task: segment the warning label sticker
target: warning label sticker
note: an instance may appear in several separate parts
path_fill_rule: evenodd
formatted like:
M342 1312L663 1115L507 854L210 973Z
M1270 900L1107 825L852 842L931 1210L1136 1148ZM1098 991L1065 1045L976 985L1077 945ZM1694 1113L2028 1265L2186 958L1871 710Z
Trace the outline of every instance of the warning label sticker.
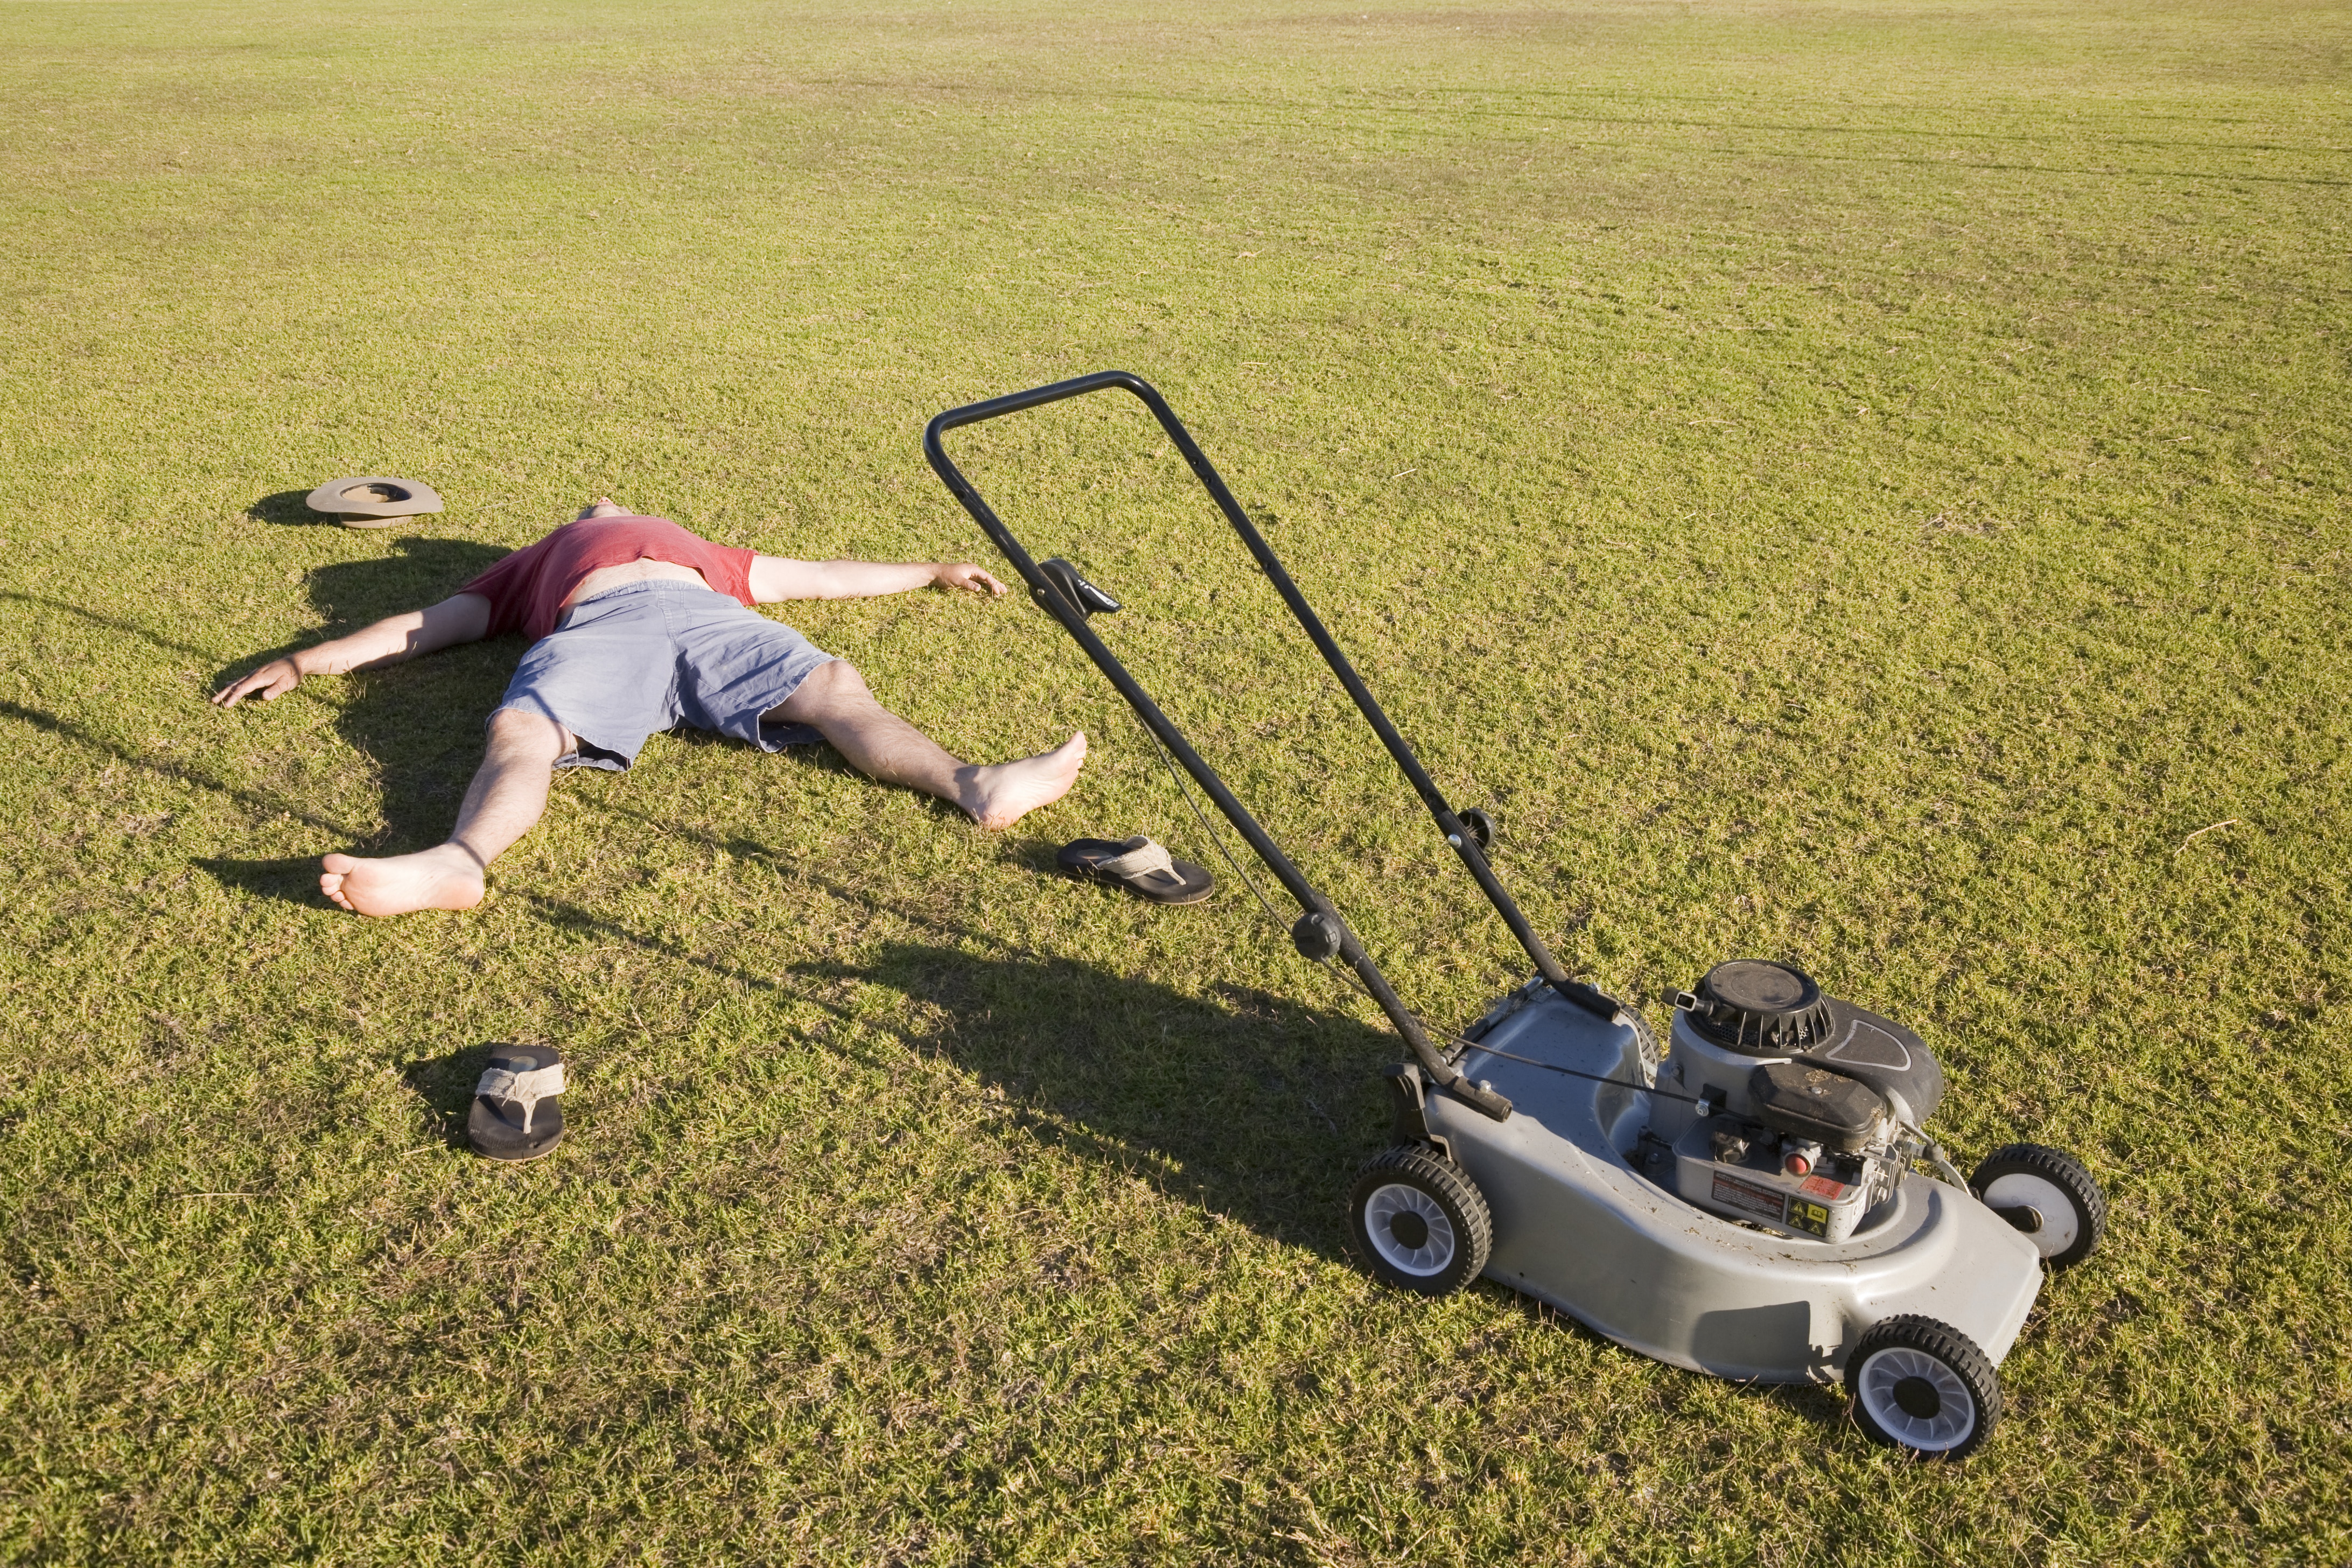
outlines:
M1829 1177L1815 1175L1803 1182L1801 1190L1806 1194L1824 1198L1833 1202L1843 1198L1847 1189L1845 1185Z
M1783 1220L1784 1198L1779 1191L1738 1177L1718 1170L1713 1173L1712 1198L1716 1203L1752 1213L1777 1223Z
M1785 1223L1793 1229L1826 1238L1831 1216L1830 1210L1822 1205L1792 1195L1789 1200L1789 1213Z

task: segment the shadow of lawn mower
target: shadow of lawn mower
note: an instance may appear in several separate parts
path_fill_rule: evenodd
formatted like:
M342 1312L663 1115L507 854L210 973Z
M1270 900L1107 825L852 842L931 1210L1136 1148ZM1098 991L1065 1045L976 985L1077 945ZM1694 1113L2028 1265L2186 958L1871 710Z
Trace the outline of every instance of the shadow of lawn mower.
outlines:
M2089 1172L2061 1152L2026 1143L1998 1150L1964 1181L1923 1127L1942 1096L1943 1076L1927 1044L1909 1028L1823 993L1809 976L1780 963L1738 959L1714 966L1689 993L1676 992L1667 1055L1638 1012L1567 974L1497 879L1486 854L1494 828L1484 812L1451 808L1165 399L1140 377L1112 370L945 411L925 431L928 460L1020 575L1301 908L1290 937L1303 957L1344 966L1403 1038L1411 1058L1391 1070L1397 1142L1361 1169L1350 1193L1352 1234L1374 1273L1391 1285L1433 1297L1485 1276L1551 1305L1630 1349L1677 1366L1733 1379L1790 1384L1844 1381L1865 1434L1921 1458L1960 1459L1987 1439L2002 1407L1997 1368L2021 1331L2044 1274L2088 1256L2103 1234L2106 1205ZM1092 630L1088 619L1120 606L1065 560L1034 561L948 457L941 440L952 429L1114 387L1141 399L1255 560L1537 969L1461 1037L1440 1043L1403 1005L1351 931Z

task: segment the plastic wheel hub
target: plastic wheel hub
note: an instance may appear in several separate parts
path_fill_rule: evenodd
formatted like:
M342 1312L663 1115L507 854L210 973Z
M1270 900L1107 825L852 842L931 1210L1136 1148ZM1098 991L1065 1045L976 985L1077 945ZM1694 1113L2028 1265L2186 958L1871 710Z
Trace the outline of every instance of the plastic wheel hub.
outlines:
M1858 1379L1857 1395L1874 1422L1903 1445L1924 1453L1938 1453L1956 1448L1967 1440L1976 1426L1976 1406L1965 1383L1951 1368L1927 1352L1908 1347L1895 1347L1879 1352L1864 1363Z
M1919 1377L1907 1377L1895 1384L1892 1392L1895 1402L1906 1413L1918 1420L1931 1420L1940 1413L1942 1401L1932 1382Z
M2107 1203L2095 1177L2081 1162L2055 1149L2020 1142L1997 1150L1979 1164L1969 1183L1987 1206L2030 1237L2047 1267L2055 1269L2070 1267L2094 1252L2103 1237L2107 1216Z
M1403 1273L1423 1277L1440 1274L1453 1262L1456 1246L1454 1227L1440 1204L1417 1187L1392 1182L1375 1190L1365 1205L1365 1230L1383 1261Z
M2033 1224L2017 1227L2034 1237L2037 1249L2046 1258L2061 1256L2073 1249L2082 1231L2075 1202L2053 1182L2032 1173L2014 1173L1998 1177L1985 1190L1982 1200L1997 1212L2016 1209L2030 1210L2036 1217Z

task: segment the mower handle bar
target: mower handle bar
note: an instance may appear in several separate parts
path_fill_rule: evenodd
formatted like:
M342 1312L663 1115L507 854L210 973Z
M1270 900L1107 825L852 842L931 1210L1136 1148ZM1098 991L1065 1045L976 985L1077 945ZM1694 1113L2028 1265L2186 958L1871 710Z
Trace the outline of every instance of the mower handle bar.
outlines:
M1339 931L1339 952L1427 1069L1451 1092L1500 1121L1510 1112L1507 1100L1468 1082L1446 1062L1327 899L1314 888L1088 626L1087 607L1070 603L943 450L942 437L950 430L1109 388L1124 389L1144 403L1274 586L1429 811L1444 837L1549 984L1563 997L1607 1019L1620 1014L1620 1005L1595 988L1570 978L1496 876L1475 836L1444 800L1420 761L1386 715L1192 436L1157 389L1131 372L1103 371L950 409L931 419L923 437L924 452L934 470L1029 585L1033 598L1063 626L1150 730L1177 758L1307 915L1323 914Z

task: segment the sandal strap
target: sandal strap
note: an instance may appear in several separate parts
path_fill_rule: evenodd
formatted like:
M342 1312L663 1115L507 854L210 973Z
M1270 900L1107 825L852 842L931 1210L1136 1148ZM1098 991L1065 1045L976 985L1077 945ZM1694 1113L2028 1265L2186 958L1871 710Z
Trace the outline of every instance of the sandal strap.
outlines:
M1145 837L1139 846L1120 855L1098 862L1097 868L1101 873L1118 878L1131 878L1152 872L1169 872L1172 870L1172 858L1168 848Z
M522 1131L528 1136L539 1100L561 1095L565 1089L562 1063L517 1072L495 1066L486 1068L474 1091L478 1096L520 1105L526 1113Z

